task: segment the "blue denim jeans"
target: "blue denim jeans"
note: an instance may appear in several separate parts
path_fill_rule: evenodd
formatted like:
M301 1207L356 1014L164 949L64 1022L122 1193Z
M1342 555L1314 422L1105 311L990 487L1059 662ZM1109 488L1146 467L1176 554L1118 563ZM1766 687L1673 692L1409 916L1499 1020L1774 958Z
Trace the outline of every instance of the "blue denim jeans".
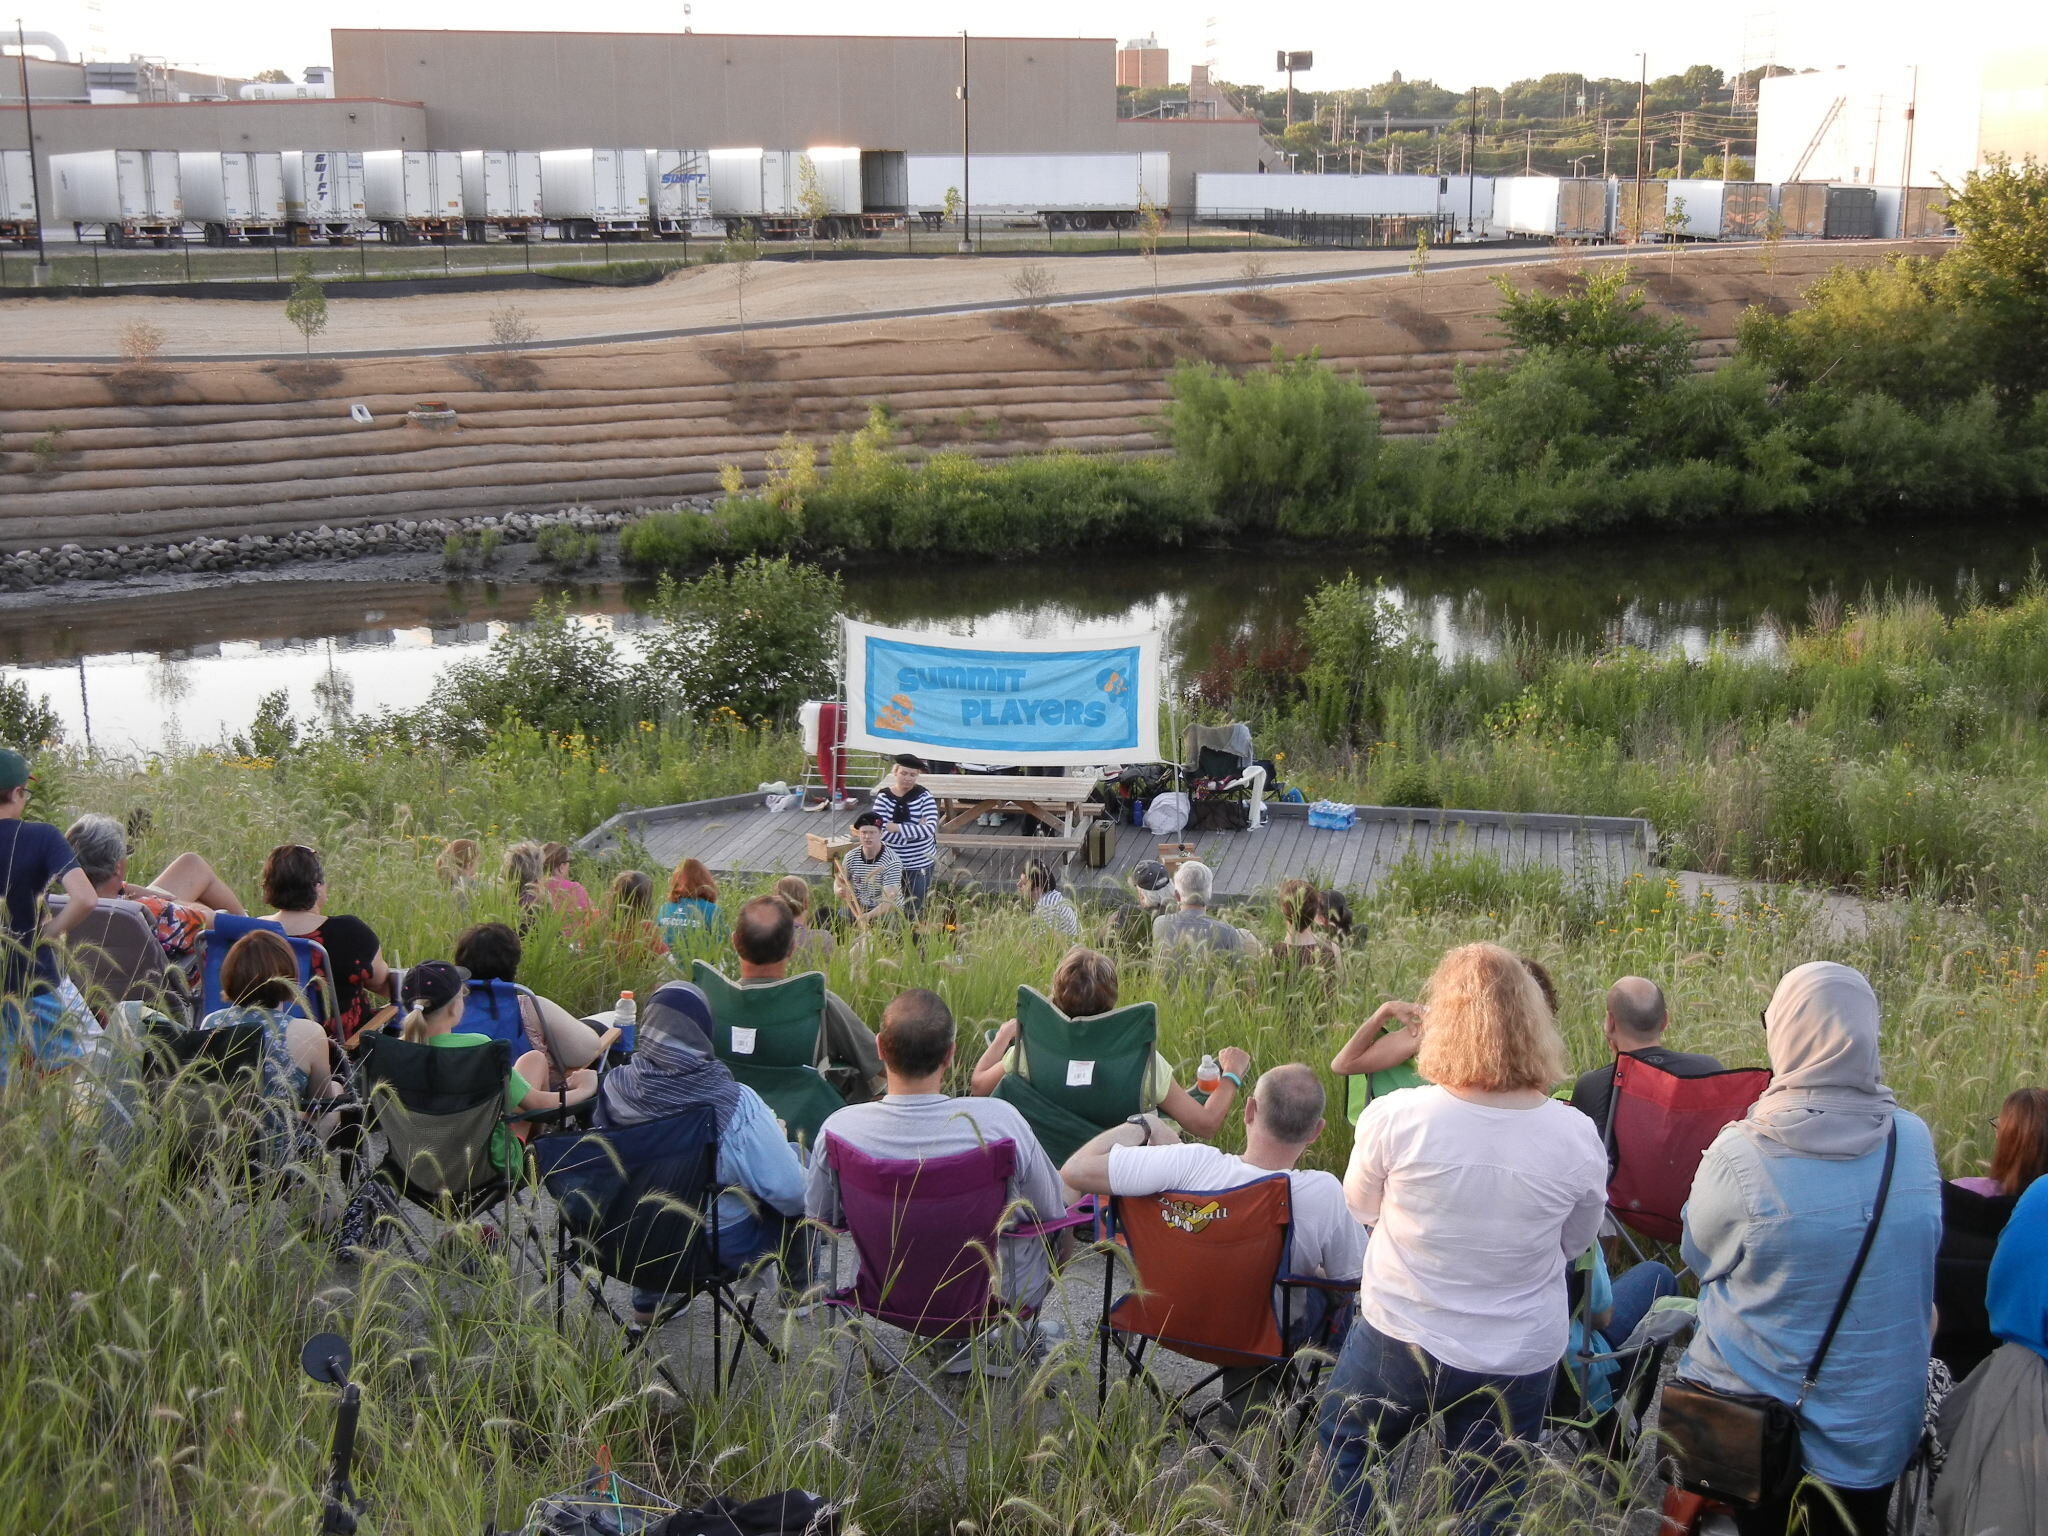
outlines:
M1390 1450L1429 1418L1440 1420L1447 1455L1458 1462L1452 1495L1457 1510L1477 1512L1470 1529L1490 1534L1506 1519L1520 1478L1502 1464L1518 1453L1502 1442L1534 1438L1557 1374L1554 1367L1522 1376L1489 1375L1461 1370L1438 1361L1420 1347L1386 1337L1361 1318L1355 1319L1327 1385L1320 1412L1319 1437L1333 1493L1339 1500L1348 1530L1364 1529L1372 1513L1373 1491L1365 1470L1376 1453Z
M56 995L45 991L23 999L9 997L0 1003L0 1088L6 1088L16 1065L24 1065L43 1072L51 1072L77 1065L85 1058L77 1021L67 1014Z

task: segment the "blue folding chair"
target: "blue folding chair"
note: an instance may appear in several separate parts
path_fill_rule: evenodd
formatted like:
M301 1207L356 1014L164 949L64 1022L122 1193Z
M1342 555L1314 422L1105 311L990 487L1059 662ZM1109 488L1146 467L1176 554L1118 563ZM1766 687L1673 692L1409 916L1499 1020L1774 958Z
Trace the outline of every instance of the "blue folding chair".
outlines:
M205 1015L229 1006L221 987L221 969L227 953L242 936L255 931L272 931L286 938L298 960L299 997L285 1011L327 1025L337 1013L332 977L332 966L323 945L309 938L288 936L281 924L269 919L239 917L220 912L215 918L213 926L200 935L202 1011Z
M525 1031L522 1010L522 1000L535 996L528 989L515 983L494 979L472 978L467 984L468 995L461 1025L462 1030L505 1042L512 1048L514 1059L533 1045Z

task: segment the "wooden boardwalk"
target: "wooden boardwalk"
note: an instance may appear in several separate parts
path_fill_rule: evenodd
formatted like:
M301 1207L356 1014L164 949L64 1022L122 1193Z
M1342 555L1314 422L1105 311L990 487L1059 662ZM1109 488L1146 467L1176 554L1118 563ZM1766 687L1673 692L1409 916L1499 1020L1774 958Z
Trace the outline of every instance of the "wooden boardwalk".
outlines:
M1289 876L1353 892L1369 892L1401 860L1487 855L1508 866L1549 865L1597 883L1618 882L1650 867L1656 836L1647 820L1502 812L1361 807L1356 826L1343 832L1311 828L1303 805L1269 805L1267 824L1257 831L1182 833L1214 871L1217 900L1237 900L1268 891ZM769 812L756 794L622 813L588 834L578 847L600 854L638 843L652 864L667 869L687 856L699 858L718 876L826 875L826 866L807 854L806 833L845 832L855 812ZM1036 839L1018 838L1013 845L984 850L941 850L938 879L1005 891L1012 888L1025 858L1059 854ZM1130 868L1156 855L1160 838L1139 828L1118 826L1115 854L1106 868L1089 870L1077 857L1057 867L1068 890L1126 891Z

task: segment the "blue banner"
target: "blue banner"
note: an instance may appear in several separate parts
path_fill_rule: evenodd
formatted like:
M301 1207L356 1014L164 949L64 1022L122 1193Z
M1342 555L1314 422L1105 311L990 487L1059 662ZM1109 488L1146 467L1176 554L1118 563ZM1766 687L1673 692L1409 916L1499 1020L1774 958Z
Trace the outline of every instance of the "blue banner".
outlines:
M974 763L1135 761L1156 755L1156 637L1136 637L1084 648L1024 642L998 647L962 644L848 623L849 744L887 752L914 750Z

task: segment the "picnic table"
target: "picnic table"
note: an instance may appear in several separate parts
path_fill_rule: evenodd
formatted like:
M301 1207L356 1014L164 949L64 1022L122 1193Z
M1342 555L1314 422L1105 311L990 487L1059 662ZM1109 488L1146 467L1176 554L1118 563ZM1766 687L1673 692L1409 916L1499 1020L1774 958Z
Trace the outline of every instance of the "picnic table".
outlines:
M1100 811L1092 800L1096 785L1092 778L983 774L924 774L919 781L938 801L940 812L938 843L941 847L986 848L1015 845L1020 852L1059 848L1070 853L1082 847L1086 821ZM1028 819L1019 831L967 831L984 815L1018 813ZM1051 835L1035 836L1029 829L1041 825Z

